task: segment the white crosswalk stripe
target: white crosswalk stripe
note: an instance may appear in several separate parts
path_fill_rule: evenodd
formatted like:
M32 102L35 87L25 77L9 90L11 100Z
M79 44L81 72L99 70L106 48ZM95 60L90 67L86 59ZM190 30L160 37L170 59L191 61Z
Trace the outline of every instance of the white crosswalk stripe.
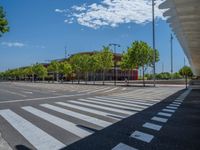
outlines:
M72 108L79 110L80 110L91 113L96 114L102 116L109 117L113 118L114 116L114 119L118 118L124 118L124 116L117 115L113 113L109 113L107 112L101 111L94 109L89 108L80 106L67 103L61 102L56 102L56 104L62 105L67 107ZM120 119L116 119L118 120Z
M73 123L60 118L47 113L30 106L26 106L21 108L37 116L38 117L39 117L52 123L53 124L54 124L78 136L78 137L82 137L82 138L87 136L93 133L92 132L92 131L90 132L81 128L77 127L76 124Z
M124 110L115 108L108 107L104 106L99 106L101 105L87 103L83 102L70 100L71 103L80 104L84 106L87 106L101 109L115 112L124 114L128 114L129 115L134 114L134 112Z
M112 104L105 100L100 100L96 99L94 102L94 100L82 99L78 99L85 102L89 102L97 104L100 104L113 107L124 109L135 111L141 111L141 107L139 110L139 108L135 108L127 106L123 106L118 104Z
M40 105L46 108L51 109L58 112L71 116L77 118L81 120L83 120L90 123L95 124L102 127L106 127L112 124L112 123L99 119L89 116L85 115L75 112L65 109L55 106L48 104L42 104Z
M26 140L30 142L36 149L41 150L52 150L59 149L65 146L65 145L45 132L39 128L34 125L30 122L26 120L12 111L8 109L6 110L0 110L0 115L6 120L22 135L26 138Z

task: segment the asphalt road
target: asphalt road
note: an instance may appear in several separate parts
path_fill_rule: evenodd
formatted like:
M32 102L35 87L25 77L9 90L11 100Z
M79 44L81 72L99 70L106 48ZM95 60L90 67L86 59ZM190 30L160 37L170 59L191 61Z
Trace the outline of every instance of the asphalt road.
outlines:
M146 88L103 86L81 85L69 85L71 84L63 85L59 84L23 83L12 83L8 82L6 83L0 82L0 131L2 136L13 149L25 149L23 148L32 149L53 150L62 148L88 136L92 135L96 132L108 127L117 122L123 119L133 115L158 103L167 97L182 89L181 87L170 87Z

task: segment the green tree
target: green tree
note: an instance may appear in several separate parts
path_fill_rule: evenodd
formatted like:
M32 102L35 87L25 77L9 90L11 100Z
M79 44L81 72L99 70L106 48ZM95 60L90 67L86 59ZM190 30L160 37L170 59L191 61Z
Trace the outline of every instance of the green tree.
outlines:
M8 22L6 18L5 11L4 13L3 7L0 6L0 37L5 33L9 31Z
M66 77L72 73L72 69L71 65L67 62L61 62L59 65L59 74L62 74L62 82L65 76L65 78L68 78Z
M154 54L154 50L145 42L141 41L135 41L135 43L134 41L129 49L128 47L128 54L130 59L130 63L134 66L141 67L143 72L143 86L145 86L145 81L144 76L145 78L145 72L148 67L152 67L153 65L154 59L153 59ZM156 59L156 62L160 61L159 60L159 54L157 50L156 51L155 55Z
M187 89L187 83L188 77L192 77L193 75L193 73L190 67L186 66L182 67L179 71L180 75L184 77L185 77L185 81L186 87Z
M100 58L101 66L100 68L102 69L102 73L103 83L104 84L105 79L105 75L106 71L112 68L113 64L113 54L109 47L107 47L103 46L103 49L100 53Z
M47 70L51 73L53 73L56 78L56 81L59 81L59 71L58 73L59 69L59 63L56 61L52 61L48 67Z
M77 75L78 79L78 85L80 82L80 78L81 68L82 64L80 63L82 63L81 58L82 57L81 54L76 54L78 55L73 55L70 59L69 61L72 67L73 72Z
M90 72L92 72L93 76L93 84L95 84L96 76L96 72L99 70L101 70L101 57L100 53L97 52L95 53L94 54L90 56L89 60L89 64L90 68L89 66Z
M48 73L46 68L41 64L37 64L33 66L33 71L35 75L39 78L42 78L43 82Z
M126 53L124 52L122 56L122 59L120 63L120 67L122 71L127 72L128 72L128 79L127 86L129 83L129 79L130 81L129 77L132 75L130 75L131 71L135 66L131 64L129 54L128 56L128 52ZM124 79L126 75L124 73Z

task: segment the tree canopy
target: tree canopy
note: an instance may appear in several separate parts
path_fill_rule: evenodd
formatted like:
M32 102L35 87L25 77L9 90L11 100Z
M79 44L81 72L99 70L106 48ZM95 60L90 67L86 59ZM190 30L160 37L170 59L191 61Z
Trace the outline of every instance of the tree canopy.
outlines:
M6 18L6 15L3 9L4 8L0 6L0 37L5 33L9 31L8 22Z

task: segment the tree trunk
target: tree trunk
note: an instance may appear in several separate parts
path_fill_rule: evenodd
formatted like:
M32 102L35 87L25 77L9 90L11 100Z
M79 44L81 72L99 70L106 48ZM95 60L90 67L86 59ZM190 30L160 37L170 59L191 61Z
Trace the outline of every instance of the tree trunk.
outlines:
M78 71L78 84L80 84L80 75Z
M93 72L93 84L95 84L95 80L96 72Z
M145 88L145 79L144 75L145 71L144 70L144 66L142 67L143 73L143 85Z
M105 77L105 70L103 70L102 75L102 79L103 83L102 81L103 85L106 83L104 83Z
M186 90L188 88L187 85L187 76L186 74L185 78Z

